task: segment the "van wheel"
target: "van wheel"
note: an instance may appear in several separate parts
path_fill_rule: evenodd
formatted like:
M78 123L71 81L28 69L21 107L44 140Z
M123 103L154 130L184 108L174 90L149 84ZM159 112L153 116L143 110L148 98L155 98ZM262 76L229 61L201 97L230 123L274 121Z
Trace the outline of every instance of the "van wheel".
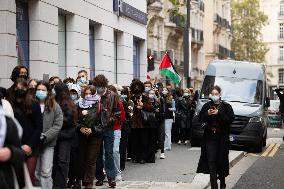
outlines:
M263 148L264 140L262 139L255 147L255 152L257 153L261 153Z
M267 132L265 136L263 139L263 147L266 147L267 143L266 142L267 136Z

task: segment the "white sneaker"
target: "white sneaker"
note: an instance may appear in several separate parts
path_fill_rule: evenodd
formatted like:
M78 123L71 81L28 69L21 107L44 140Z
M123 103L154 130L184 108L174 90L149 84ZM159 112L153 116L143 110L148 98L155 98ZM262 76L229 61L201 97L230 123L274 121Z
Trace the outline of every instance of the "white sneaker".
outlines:
M165 159L165 153L161 153L160 158L161 159Z
M184 143L184 145L187 145L188 144L188 140L187 139Z
M178 145L181 145L181 140L179 140L178 143Z

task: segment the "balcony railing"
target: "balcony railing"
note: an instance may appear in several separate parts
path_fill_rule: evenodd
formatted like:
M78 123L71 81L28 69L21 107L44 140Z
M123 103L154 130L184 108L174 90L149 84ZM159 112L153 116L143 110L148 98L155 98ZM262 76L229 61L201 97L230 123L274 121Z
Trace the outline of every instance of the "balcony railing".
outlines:
M223 27L230 30L231 32L232 30L232 28L229 22L226 18L222 18L219 14L215 14L215 18L214 22L221 27Z
M217 48L216 51L219 55L219 56L223 58L228 58L229 56L232 60L233 59L235 58L235 54L234 52L230 50L225 47L224 47L221 45L217 45L216 48Z
M222 23L222 18L218 13L217 15L216 13L214 22L218 24L219 25L223 24Z

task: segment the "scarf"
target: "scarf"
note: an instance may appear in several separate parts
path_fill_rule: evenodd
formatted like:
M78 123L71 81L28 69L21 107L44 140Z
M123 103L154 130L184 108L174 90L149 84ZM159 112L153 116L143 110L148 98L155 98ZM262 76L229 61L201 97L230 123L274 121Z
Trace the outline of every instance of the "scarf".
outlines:
M101 97L98 95L96 94L89 97L83 98L81 98L79 99L78 102L79 107L83 109L87 109L90 108L95 104L100 101Z

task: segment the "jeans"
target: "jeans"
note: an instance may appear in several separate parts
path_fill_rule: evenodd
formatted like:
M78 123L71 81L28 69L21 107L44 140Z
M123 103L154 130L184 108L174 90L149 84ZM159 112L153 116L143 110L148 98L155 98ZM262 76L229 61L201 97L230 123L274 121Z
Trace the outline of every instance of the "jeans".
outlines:
M45 147L41 152L41 153L38 158L35 175L36 179L40 184L42 189L52 189L53 187L52 173L53 161L54 151L54 147Z
M108 179L115 179L116 175L116 171L113 154L114 140L114 131L112 130L105 130L102 136L102 143L99 154L97 159L96 166L96 179L99 180L104 180L104 175L103 170L105 164L105 169ZM104 165L103 158L103 150L105 154L105 163Z
M122 130L115 130L114 133L114 142L113 153L114 161L116 172L116 176L121 176L120 163L120 150L119 152L120 147L121 131Z
M165 119L165 136L164 149L167 150L171 150L171 143L172 145L171 138L171 134L173 119Z
M67 180L69 171L69 167L71 150L72 141L70 140L60 140L62 141L58 141L56 146L55 149L54 156L53 173L53 177L54 183L53 181L54 187L54 188L58 188L63 189L67 188Z

